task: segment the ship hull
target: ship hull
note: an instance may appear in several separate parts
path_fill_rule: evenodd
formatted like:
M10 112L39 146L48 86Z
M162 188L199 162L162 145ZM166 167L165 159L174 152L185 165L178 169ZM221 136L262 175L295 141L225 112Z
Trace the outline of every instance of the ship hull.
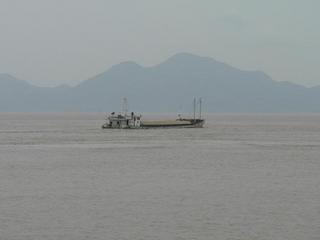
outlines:
M130 125L124 126L113 126L109 124L105 124L101 127L104 129L141 129L162 128L202 128L205 122L205 120L201 119L181 119L177 120L173 120L155 121L143 121L139 127L128 126Z
M192 120L188 121L185 120L181 121L177 120L178 121L169 121L147 122L142 122L141 127L142 128L202 128L204 124L204 120L197 119L196 121Z

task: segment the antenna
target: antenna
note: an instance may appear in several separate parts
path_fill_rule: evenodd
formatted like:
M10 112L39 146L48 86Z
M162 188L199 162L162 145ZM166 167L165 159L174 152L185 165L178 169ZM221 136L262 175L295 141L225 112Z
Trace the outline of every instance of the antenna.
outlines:
M123 104L122 108L124 109L122 109L124 116L127 116L128 110L128 102L126 97L124 98L123 99Z

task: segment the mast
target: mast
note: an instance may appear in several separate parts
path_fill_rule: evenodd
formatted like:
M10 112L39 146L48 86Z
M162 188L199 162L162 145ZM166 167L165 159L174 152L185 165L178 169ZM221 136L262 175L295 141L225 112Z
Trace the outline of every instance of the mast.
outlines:
M201 121L202 107L202 98L199 98L199 118Z
M123 104L122 109L124 116L127 116L128 108L128 102L126 97L124 98L123 99Z
M195 122L196 118L196 99L195 97L193 102L194 112L194 116L193 117Z

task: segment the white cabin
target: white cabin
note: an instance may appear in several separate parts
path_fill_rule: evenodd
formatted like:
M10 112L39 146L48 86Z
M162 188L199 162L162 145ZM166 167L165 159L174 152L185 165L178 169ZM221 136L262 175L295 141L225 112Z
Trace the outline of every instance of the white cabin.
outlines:
M131 115L123 115L121 114L115 115L115 113L113 113L109 116L107 118L108 122L101 127L105 128L117 128L121 129L126 128L139 128L141 125L141 115L135 115L132 111Z

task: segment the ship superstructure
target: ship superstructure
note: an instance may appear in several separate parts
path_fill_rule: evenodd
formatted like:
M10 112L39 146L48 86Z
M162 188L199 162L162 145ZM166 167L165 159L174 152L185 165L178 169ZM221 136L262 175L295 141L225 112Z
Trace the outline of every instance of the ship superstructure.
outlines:
M109 116L107 118L107 122L101 127L104 128L120 128L118 129L125 128L140 128L141 126L141 115L138 116L132 112L131 115L121 114L117 114L113 113Z

